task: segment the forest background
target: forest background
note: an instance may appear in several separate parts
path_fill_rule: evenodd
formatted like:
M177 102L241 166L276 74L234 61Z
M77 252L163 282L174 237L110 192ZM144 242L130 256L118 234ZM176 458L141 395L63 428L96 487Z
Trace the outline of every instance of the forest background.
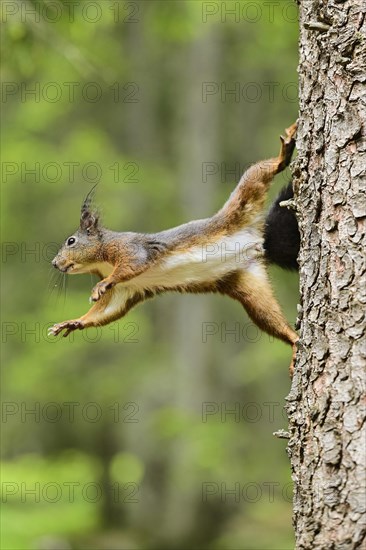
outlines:
M2 549L189 548L285 550L294 547L291 523L292 487L284 440L275 439L271 433L288 425L283 407L290 384L288 373L291 349L257 330L239 304L217 295L187 296L168 294L138 306L126 318L101 329L78 332L68 339L46 337L49 325L85 313L92 284L89 276L57 278L50 263L62 241L77 229L82 198L99 181L96 196L106 227L119 231L155 232L197 218L211 216L224 202L249 164L278 153L280 133L297 118L297 6L292 0L229 2L172 1L3 1L2 5L2 266L5 274L2 287L2 501ZM295 324L298 295L298 275L270 268L273 285L290 323ZM270 193L269 203L291 175L279 175Z

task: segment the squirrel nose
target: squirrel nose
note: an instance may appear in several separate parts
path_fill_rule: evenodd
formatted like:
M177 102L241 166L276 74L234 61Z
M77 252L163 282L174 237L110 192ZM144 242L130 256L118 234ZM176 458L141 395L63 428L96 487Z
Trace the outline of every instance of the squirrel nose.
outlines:
M57 268L57 263L56 259L53 259L52 263L53 267Z

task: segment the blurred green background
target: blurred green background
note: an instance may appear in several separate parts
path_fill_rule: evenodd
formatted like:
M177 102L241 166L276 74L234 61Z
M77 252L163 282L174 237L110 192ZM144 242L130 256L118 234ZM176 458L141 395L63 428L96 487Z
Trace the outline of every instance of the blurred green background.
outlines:
M77 228L82 198L98 180L97 200L106 226L114 230L157 231L192 219L212 215L228 197L246 165L278 153L280 132L297 118L297 16L295 2L262 0L239 2L159 1L3 1L2 5L3 55L2 72L2 264L5 274L2 287L2 549L66 549L293 549L291 518L291 480L284 440L275 439L271 433L288 425L283 409L290 384L288 373L291 349L254 328L239 304L217 295L187 296L166 295L138 306L124 319L102 329L76 333L67 339L46 337L49 325L85 313L93 283L87 275L56 280L50 263L60 243ZM291 324L296 318L298 276L270 268L275 291ZM271 200L290 174L277 176Z

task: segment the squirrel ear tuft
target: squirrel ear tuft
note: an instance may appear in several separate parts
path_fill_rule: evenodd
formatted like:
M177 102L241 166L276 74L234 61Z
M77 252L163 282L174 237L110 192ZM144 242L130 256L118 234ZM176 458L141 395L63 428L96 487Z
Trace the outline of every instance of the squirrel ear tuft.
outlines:
M95 209L91 208L95 190L97 183L89 192L83 202L81 209L80 225L80 229L87 232L91 232L97 229L98 224L99 220L99 216Z
M85 232L90 233L94 232L97 230L99 221L99 216L97 212L95 211L85 211L81 213L80 224L80 229Z

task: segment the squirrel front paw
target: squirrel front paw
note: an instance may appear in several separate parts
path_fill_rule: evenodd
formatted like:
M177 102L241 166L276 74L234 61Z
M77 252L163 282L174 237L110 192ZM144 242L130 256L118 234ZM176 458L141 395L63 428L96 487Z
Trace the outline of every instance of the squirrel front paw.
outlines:
M72 321L67 321L60 323L54 325L48 329L48 336L56 336L62 332L64 330L66 331L65 332L62 337L64 337L68 336L71 332L75 330L82 329L84 326L82 321L78 320L70 320Z
M95 302L99 300L106 292L108 289L112 288L113 284L106 280L102 280L104 281L101 281L93 288L90 299L91 302Z

